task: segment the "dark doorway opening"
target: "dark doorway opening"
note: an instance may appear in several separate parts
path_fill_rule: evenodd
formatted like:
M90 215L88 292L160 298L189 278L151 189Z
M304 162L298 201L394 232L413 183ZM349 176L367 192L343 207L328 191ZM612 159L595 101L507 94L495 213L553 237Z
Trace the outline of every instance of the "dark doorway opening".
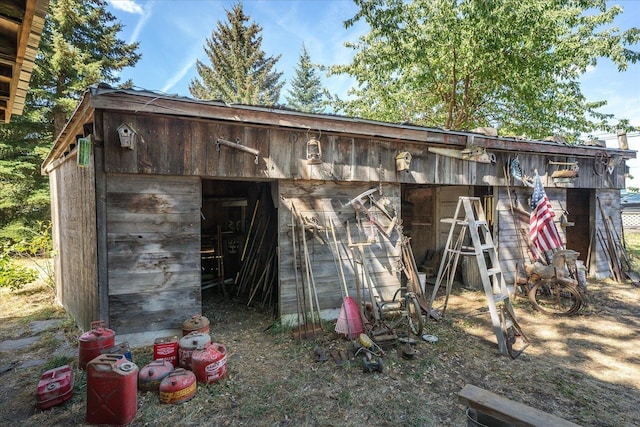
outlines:
M586 262L589 255L589 250L594 246L593 237L591 231L591 213L594 209L592 207L592 190L588 189L567 189L566 209L567 213L565 226L566 238L566 247L580 253L579 259Z
M234 301L272 313L277 318L278 297L277 244L277 210L272 199L271 182L230 181L222 180L202 180L201 252L201 276L203 307L205 312L207 303L219 303L225 301Z

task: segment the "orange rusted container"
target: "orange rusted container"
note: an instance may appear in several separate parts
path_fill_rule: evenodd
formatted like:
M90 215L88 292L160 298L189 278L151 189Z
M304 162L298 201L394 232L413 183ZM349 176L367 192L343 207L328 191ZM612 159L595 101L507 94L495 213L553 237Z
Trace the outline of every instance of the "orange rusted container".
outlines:
M192 332L202 332L200 333L210 334L210 322L208 318L202 315L195 315L188 319L183 322L182 327L183 336L185 336Z

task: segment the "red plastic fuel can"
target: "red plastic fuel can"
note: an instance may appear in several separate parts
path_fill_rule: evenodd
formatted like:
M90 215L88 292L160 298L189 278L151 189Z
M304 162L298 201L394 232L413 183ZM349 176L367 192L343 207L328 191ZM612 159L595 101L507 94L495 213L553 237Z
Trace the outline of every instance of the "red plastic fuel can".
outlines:
M140 369L138 376L138 391L158 391L161 381L173 371L174 367L172 363L166 360L156 360L149 363Z
M154 360L166 360L172 363L174 367L178 367L178 336L169 336L167 337L156 338L154 342L153 352L154 354Z
M79 369L84 370L88 362L101 354L101 350L110 347L114 346L115 340L115 332L112 330L105 327L105 322L101 320L99 321L91 322L91 330L86 332L79 337Z
M210 335L195 331L181 338L179 342L179 366L187 369L191 369L191 356L194 350L200 346L204 346L212 341Z
M36 403L38 408L43 410L60 404L68 400L72 397L73 393L74 377L72 369L68 364L60 367L45 371L42 375L38 383L36 397Z
M90 361L87 365L87 404L86 421L91 424L102 424L123 425L130 424L137 412L137 386L138 368L134 363L129 361L122 355L101 355Z
M197 390L196 375L192 372L182 368L177 368L161 381L159 389L159 398L162 403L171 404L175 404L184 402L192 398L195 394Z
M185 336L192 332L200 332L210 334L210 323L207 317L200 315L195 315L190 318L184 321L182 326L183 336Z
M202 383L214 383L227 376L228 372L227 361L226 354L227 356L226 348L223 344L215 343L211 343L200 347L193 351L191 363L193 372L194 372L198 381Z

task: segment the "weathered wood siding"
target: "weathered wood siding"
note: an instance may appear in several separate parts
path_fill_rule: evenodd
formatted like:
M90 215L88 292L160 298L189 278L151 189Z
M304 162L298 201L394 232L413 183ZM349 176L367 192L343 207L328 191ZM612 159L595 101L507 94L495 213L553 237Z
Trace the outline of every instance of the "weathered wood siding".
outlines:
M127 333L179 328L185 318L201 312L200 269L200 224L201 188L199 179L191 177L109 174L107 178L106 199L108 286L110 326L114 329L123 328Z
M300 216L318 224L317 238L308 230L306 237L320 308L335 315L342 304L343 296L341 276L338 262L342 265L350 296L356 298L356 292L352 250L348 247L347 222L350 229L353 243L366 242L372 233L376 240L365 248L366 265L374 284L374 295L379 295L384 299L391 299L401 280L398 265L401 257L400 236L395 227L387 238L378 228L372 228L363 214L357 214L348 202L373 186L368 183L341 184L328 181L323 182L297 181L281 181L279 188L280 201L279 210L279 248L280 316L295 322L297 313L296 286L300 295L307 282L303 267L301 240L296 241L296 257L294 262L292 223L292 204ZM384 187L384 196L395 209L399 219L400 211L400 187L388 185ZM333 222L339 249L337 255L330 229ZM377 220L386 225L390 223L386 217L376 215ZM368 293L363 290L363 296L368 302ZM295 228L301 233L298 221ZM375 213L375 208L370 211Z
M620 210L620 196L619 191L613 190L596 190L595 226L597 250L595 256L595 271L593 272L596 278L612 277L611 269L615 264L611 263L608 257L606 248L607 242L607 233L605 223L607 220L612 239L619 242L619 237L622 236L621 232L622 228Z
M75 155L70 155L49 174L50 183L52 220L54 224L53 234L54 263L56 282L56 298L73 316L78 326L83 330L88 330L92 321L99 320L99 289L96 259L97 250L96 239L96 203L94 183L94 163L87 167L78 167Z
M428 132L424 131L425 139L421 141L399 140L358 135L261 126L217 120L201 120L193 118L104 111L105 172L159 175L178 175L212 177L223 179L296 179L419 184L504 186L506 182L504 172L511 158L517 157L526 176L534 176L536 169L542 177L546 188L624 188L624 162L619 162L603 175L594 174L595 157L571 157L549 153L517 153L496 149L487 150L496 157L496 163L482 163L459 159L429 152L430 137ZM575 162L580 169L579 176L570 182L556 183L550 176L555 171L566 167L553 162ZM136 130L137 142L132 150L121 147L117 130L123 123ZM310 165L307 160L307 142L310 137L319 137L322 149L322 163ZM396 155L408 151L412 157L408 171L396 171ZM259 152L257 156L239 149L215 143L220 138ZM457 143L466 139L460 135L451 135L450 141ZM490 143L476 136L475 143ZM441 134L437 141L444 140ZM512 185L520 185L512 180Z

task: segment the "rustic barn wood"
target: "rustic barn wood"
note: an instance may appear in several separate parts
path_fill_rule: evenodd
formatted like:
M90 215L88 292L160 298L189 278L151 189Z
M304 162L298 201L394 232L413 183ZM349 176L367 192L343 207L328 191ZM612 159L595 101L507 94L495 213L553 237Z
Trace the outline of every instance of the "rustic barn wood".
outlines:
M337 239L344 247L340 257L354 296L354 265L347 246L346 224L350 223L354 241L373 243L365 253L367 266L375 282L374 291L387 299L402 282L401 232L408 237L419 268L427 271L446 241L448 227L439 221L452 216L459 196L482 196L507 282L520 261L530 256L527 223L531 188L503 172L517 158L526 177L539 173L557 215L557 224L568 245L586 258L589 273L599 278L610 274L603 245L596 240L595 230L604 226L602 215L595 207L596 195L602 198L613 229L619 230L619 189L624 187L625 161L636 156L634 151L590 146L573 146L547 141L532 141L335 116L303 113L282 109L197 101L142 91L101 86L88 91L41 167L51 178L54 243L62 259L56 260L57 293L84 329L100 316L132 332L148 329L147 321L159 328L175 327L177 312L198 313L202 280L215 272L202 262L202 249L218 248L225 279L237 278L233 286L254 303L275 301L275 312L284 319L297 313L290 213L292 203L305 220L308 256L323 316L336 316L342 301L336 266L323 234L330 218L336 225ZM258 198L267 186L272 225L264 240L248 227L248 214ZM481 147L496 163L482 163L431 153L429 146L460 150L470 145ZM394 206L392 215L364 198L365 209L355 209L349 201L371 188L383 188L377 196ZM77 138L90 136L93 143L92 165L79 169L74 158ZM578 165L578 177L556 181L551 176L567 163ZM124 125L135 133L135 143L122 145L118 131ZM600 176L593 171L597 156L612 159ZM322 158L307 159L307 143L313 138ZM174 312L168 306L168 300L182 293L187 297L177 299ZM407 154L407 163L399 169L395 157ZM228 204L233 199L245 203L240 211ZM145 315L136 320L134 310L141 307ZM511 213L509 195L518 209ZM589 238L571 236L572 229ZM232 144L216 144L221 138Z

